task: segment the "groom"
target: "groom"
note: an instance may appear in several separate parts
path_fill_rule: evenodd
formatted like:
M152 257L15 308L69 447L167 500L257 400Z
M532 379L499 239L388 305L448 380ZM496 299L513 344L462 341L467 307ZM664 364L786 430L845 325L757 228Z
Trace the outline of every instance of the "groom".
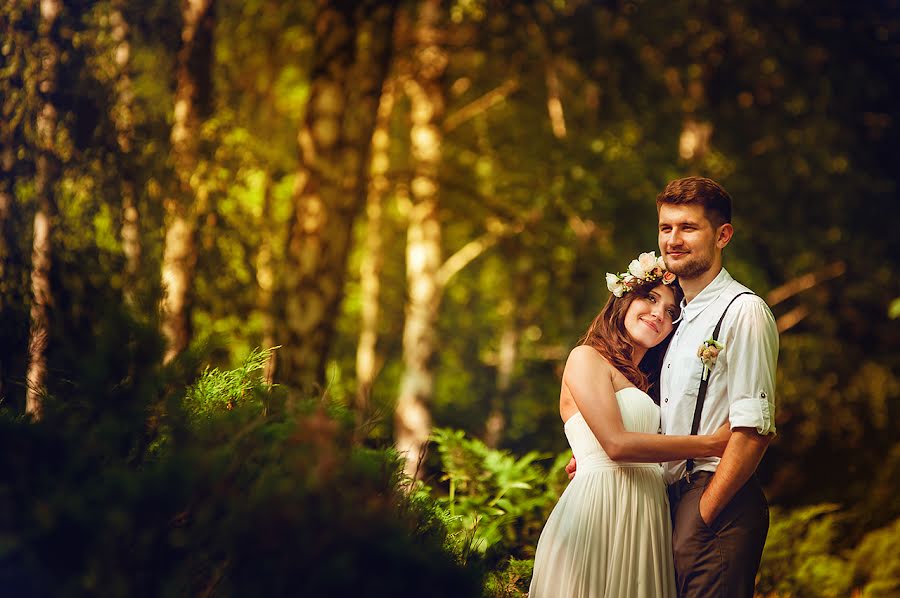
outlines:
M663 361L660 383L661 422L663 434L711 434L728 420L733 433L722 457L664 463L673 523L673 545L677 588L679 597L753 597L755 580L768 528L768 504L754 472L775 432L774 416L775 372L778 349L778 335L775 321L766 303L733 278L722 266L722 252L733 236L730 195L718 184L708 178L690 177L671 181L657 198L659 248L669 270L677 275L684 294L680 320ZM704 363L698 353L722 320L716 339L720 346L716 359ZM706 394L701 408L694 412L701 394ZM566 469L572 476L575 469L574 458Z
M727 420L733 431L723 457L664 463L673 521L673 540L678 596L753 596L755 580L769 524L767 500L754 473L775 431L774 413L775 373L778 350L778 334L773 315L764 301L734 279L722 266L722 253L734 234L731 222L731 197L721 186L708 178L692 177L671 181L657 198L659 248L669 270L677 275L684 294L681 319L662 364L660 395L662 430L665 434L711 434ZM717 341L722 346L714 362L703 363L697 353L721 320ZM702 378L706 377L706 395L699 416L699 430L691 431Z

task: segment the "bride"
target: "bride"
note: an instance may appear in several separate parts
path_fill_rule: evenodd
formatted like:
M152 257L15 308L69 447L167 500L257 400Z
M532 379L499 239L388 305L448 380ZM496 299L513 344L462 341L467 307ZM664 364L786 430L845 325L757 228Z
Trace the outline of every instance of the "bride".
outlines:
M626 274L606 274L611 296L590 326L581 343L571 351L564 370L560 398L560 411L567 437L577 463L577 473L548 518L537 545L529 598L672 597L676 596L671 538L671 522L660 462L721 455L731 434L726 423L713 436L664 436L659 434L660 410L648 394L648 373L657 374L661 361L660 345L670 334L677 317L682 294L674 275L665 270L664 262L647 252L631 263Z

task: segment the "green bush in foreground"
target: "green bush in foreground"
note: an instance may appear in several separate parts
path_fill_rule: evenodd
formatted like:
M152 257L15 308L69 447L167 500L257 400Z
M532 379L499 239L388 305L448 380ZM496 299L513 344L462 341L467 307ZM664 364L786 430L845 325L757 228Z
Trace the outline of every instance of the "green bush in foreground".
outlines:
M396 455L386 450L370 450L353 446L347 421L319 400L292 401L287 393L261 385L252 362L232 372L208 372L186 392L172 390L159 371L132 372L122 379L72 388L66 396L47 397L44 417L38 423L0 413L0 469L5 473L0 491L0 580L5 594L23 596L278 596L397 595L476 596L481 593L482 573L478 567L464 567L449 545L443 518L429 499L403 493Z

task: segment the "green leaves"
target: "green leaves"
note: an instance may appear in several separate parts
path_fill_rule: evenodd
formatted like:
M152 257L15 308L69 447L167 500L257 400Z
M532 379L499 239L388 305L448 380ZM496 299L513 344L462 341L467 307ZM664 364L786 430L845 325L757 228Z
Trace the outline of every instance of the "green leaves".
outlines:
M532 451L521 457L516 457L505 451L490 449L479 440L467 437L463 431L439 428L433 432L433 439L441 459L441 481L447 483L448 495L436 494L438 503L451 515L449 527L459 535L472 534L471 549L480 554L490 553L508 554L529 546L523 538L536 542L535 531L540 529L558 497L557 489L548 483L563 468L548 471L538 462L547 459L548 455ZM558 458L553 466L560 464Z
M897 591L900 578L900 519L867 534L854 549L842 548L842 538L847 535L847 512L834 503L823 503L790 510L774 508L771 513L772 522L763 556L756 592L767 595L773 592L777 595L839 597L850 595L853 588L863 587L863 596L888 596Z

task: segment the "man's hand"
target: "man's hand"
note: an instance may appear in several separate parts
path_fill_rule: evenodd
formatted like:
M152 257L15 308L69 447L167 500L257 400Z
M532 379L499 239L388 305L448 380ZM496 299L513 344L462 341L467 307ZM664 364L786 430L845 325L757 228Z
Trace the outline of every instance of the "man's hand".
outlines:
M576 471L577 464L575 459L574 455L566 466L565 469L567 473L570 480L574 478Z
M755 471L773 435L761 436L755 429L740 427L733 430L725 451L715 473L700 499L699 504L700 517L706 525L711 525L734 496Z

